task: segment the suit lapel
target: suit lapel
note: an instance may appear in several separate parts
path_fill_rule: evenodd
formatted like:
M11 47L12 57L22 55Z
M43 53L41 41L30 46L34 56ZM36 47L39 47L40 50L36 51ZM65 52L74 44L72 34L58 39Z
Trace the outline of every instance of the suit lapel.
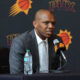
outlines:
M49 51L48 49L49 53L49 70L51 70L53 63L52 65L55 54L54 50L53 39L50 38L48 41L48 45L49 49L48 47Z
M34 31L33 29L30 33L31 37L32 37L31 42L32 40L31 45L32 43L31 48L31 50L33 58L33 71L34 73L39 71L39 57L38 46L36 38Z

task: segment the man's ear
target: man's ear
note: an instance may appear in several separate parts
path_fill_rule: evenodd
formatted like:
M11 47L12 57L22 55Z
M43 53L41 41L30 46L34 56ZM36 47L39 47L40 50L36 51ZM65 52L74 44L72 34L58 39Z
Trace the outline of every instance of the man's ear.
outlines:
M37 23L34 19L33 24L34 28L37 28Z

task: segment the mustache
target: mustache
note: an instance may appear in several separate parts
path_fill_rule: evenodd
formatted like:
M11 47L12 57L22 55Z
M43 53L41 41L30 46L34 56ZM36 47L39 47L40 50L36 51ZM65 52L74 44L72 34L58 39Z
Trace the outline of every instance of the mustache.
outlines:
M55 30L46 30L46 32L53 32Z

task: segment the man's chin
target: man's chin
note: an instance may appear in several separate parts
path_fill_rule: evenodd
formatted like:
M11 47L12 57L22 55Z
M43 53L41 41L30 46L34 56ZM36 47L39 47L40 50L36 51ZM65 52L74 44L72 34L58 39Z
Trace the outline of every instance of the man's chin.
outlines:
M53 35L51 34L49 34L45 37L49 38Z

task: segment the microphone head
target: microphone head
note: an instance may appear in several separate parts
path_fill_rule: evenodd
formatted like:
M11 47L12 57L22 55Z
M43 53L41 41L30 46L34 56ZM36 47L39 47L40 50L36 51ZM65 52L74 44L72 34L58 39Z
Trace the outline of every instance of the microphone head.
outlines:
M59 43L59 40L58 39L54 39L53 42L54 46L55 45Z
M61 51L59 50L65 51L66 49L64 43L58 40L59 39L55 39L53 40L54 48L55 52L58 53Z

